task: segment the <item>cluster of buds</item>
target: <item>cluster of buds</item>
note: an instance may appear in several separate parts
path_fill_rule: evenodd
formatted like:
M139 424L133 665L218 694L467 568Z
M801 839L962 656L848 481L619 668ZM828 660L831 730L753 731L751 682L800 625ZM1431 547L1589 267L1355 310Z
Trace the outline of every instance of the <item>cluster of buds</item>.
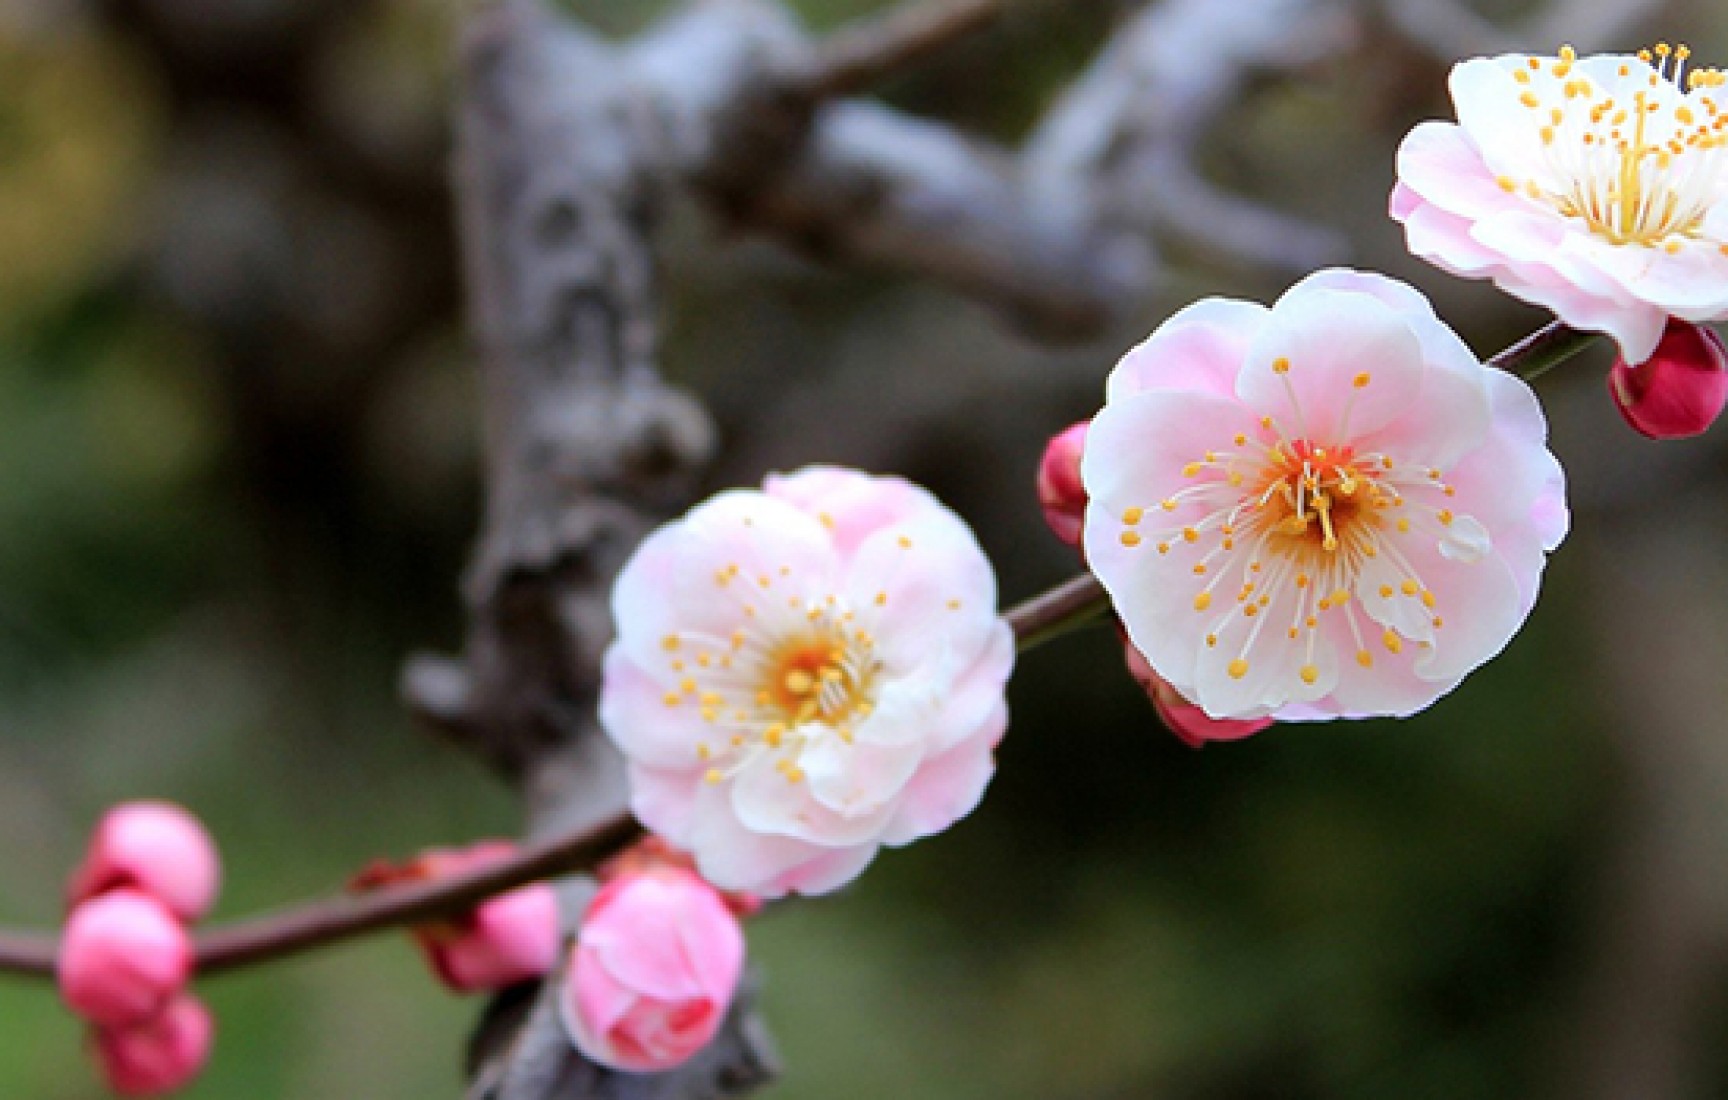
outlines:
M199 822L179 806L141 801L116 807L102 819L85 860L75 873L70 888L70 911L58 959L58 982L65 1003L92 1026L92 1049L110 1089L123 1096L154 1096L177 1090L193 1079L207 1061L213 1038L213 1021L206 1007L187 990L195 958L187 926L207 913L219 886L220 868L215 846Z
M682 1064L711 1041L728 1012L742 971L745 944L739 919L761 907L755 895L720 892L697 874L691 858L652 836L607 863L599 872L601 887L585 911L563 973L558 997L566 1029L576 1047L593 1062L626 1072L660 1072ZM491 992L548 976L559 964L561 937L557 896L549 884L536 883L493 896L462 915L415 927L411 932L437 979L454 993ZM429 850L402 866L378 862L362 871L350 885L356 891L446 878L507 860L516 849L510 842L492 839L458 850Z

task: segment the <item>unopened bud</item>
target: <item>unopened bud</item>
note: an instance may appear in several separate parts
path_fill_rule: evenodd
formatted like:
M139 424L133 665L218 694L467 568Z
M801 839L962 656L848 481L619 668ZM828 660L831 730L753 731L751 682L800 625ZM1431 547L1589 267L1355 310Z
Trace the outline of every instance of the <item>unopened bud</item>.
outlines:
M1609 390L1618 409L1631 427L1650 438L1667 441L1700 435L1719 417L1728 399L1728 356L1721 338L1709 328L1671 318L1651 358L1635 367L1618 358L1608 374Z
M1267 729L1274 724L1271 718L1243 719L1218 719L1210 717L1202 708L1186 699L1171 685L1156 673L1135 646L1124 638L1123 643L1126 663L1130 674L1146 692L1161 720L1176 737L1192 748L1202 748L1207 742L1240 740Z
M214 1028L212 1017L203 1004L190 995L181 995L149 1021L131 1027L97 1029L92 1046L102 1073L112 1092L125 1097L151 1097L177 1091L192 1081L204 1067L211 1050Z
M645 872L622 874L603 887L584 916L560 1000L563 1022L576 1047L592 1061L617 1069L644 1073L669 1069L687 1061L714 1037L730 1006L742 972L746 946L739 921L716 889L693 873L670 865Z
M73 876L69 899L73 906L115 889L133 889L157 899L183 921L196 921L207 912L218 890L221 867L215 845L198 819L178 805L164 802L132 802L112 808L99 823L85 860Z
M534 883L488 898L460 916L416 926L412 932L438 979L453 992L468 993L496 990L544 976L557 960L560 938L558 906L553 889L545 883ZM363 871L351 886L360 891L412 882L432 881L500 862L512 856L516 846L506 841L485 841L464 849L426 851L402 867L380 862Z
M1060 540L1072 547L1079 547L1087 499L1087 495L1081 480L1080 466L1089 422L1083 421L1073 425L1051 439L1045 449L1038 472L1037 490L1047 525Z
M67 922L57 961L59 987L68 1007L85 1019L100 1026L124 1027L139 1024L158 1014L184 987L194 962L191 942L181 923L160 901L135 891L121 889L77 905Z

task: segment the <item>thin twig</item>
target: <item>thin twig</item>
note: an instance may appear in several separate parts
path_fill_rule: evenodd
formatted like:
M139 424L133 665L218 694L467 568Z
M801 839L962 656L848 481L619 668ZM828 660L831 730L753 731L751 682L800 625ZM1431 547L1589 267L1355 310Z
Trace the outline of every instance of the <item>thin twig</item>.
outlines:
M641 827L629 816L620 816L595 826L525 844L509 859L433 881L383 888L361 894L329 898L209 930L195 939L196 971L204 976L286 957L381 930L430 922L463 914L487 898L543 879L589 870L642 836ZM0 932L0 972L47 978L54 975L58 941L52 936Z
M1079 575L1006 611L1005 617L1014 631L1017 648L1024 652L1057 637L1103 613L1109 606L1108 596L1096 577L1088 572Z
M806 68L789 78L787 90L812 102L861 93L887 78L901 74L911 66L994 22L1004 12L1005 0L934 0L894 9L886 15L864 20L838 31L816 48Z
M1601 334L1573 329L1556 320L1487 360L1487 364L1517 374L1527 381L1532 381L1574 356L1596 341Z

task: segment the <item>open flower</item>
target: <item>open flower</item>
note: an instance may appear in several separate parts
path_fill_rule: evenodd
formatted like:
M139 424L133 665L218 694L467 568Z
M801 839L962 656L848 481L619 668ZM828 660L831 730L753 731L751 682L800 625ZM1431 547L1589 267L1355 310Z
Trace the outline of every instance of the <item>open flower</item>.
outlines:
M833 468L814 468L769 478L763 489L723 492L650 536L620 575L612 600L619 636L606 657L599 716L628 759L633 810L646 826L693 854L703 875L721 887L776 895L829 891L857 876L883 843L897 846L946 828L976 805L993 771L993 751L1007 724L1003 686L1014 658L1011 631L997 615L994 574L966 525L926 492L904 481Z
M1546 425L1533 393L1516 377L1483 366L1415 290L1382 276L1332 269L1293 286L1273 307L1211 298L1177 313L1118 365L1088 439L1082 471L1090 497L1084 532L1086 559L1109 591L1125 628L1156 674L1214 718L1306 719L1412 713L1430 703L1505 645L1532 608L1545 558L1567 529L1562 471L1545 446Z
M1459 123L1425 122L1410 133L1399 150L1391 213L1405 225L1410 251L1458 276L1490 278L1506 292L1554 311L1567 325L1610 334L1628 363L1641 363L1652 354L1670 316L1699 323L1728 318L1728 87L1720 70L1687 69L1688 51L1659 46L1654 53L1580 58L1565 48L1556 59L1515 55L1465 61L1454 68L1449 83Z

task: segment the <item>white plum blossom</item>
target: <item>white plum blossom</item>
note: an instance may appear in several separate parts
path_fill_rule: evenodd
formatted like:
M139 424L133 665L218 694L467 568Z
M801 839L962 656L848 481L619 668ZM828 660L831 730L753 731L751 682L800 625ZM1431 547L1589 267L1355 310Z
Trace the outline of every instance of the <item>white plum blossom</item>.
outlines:
M599 716L628 760L633 812L648 828L693 854L703 875L720 887L769 895L829 892L860 874L882 844L901 845L944 829L974 808L994 770L993 752L1008 721L1003 689L1015 656L1011 629L997 614L995 574L966 525L928 492L905 481L836 468L815 467L767 479L764 489L724 491L651 535L622 571L612 597L619 636L607 656Z
M1578 57L1568 48L1550 59L1517 54L1462 62L1451 71L1450 88L1459 122L1422 122L1400 147L1390 213L1404 224L1410 251L1455 275L1490 279L1510 294L1553 311L1566 325L1611 335L1628 363L1641 363L1652 354L1670 316L1699 324L1728 318L1728 87L1720 70L1688 68L1688 51L1662 46L1644 54Z
M1292 720L1410 714L1426 706L1503 648L1532 608L1545 561L1568 527L1562 470L1545 446L1546 424L1533 393L1520 379L1482 365L1416 290L1381 275L1333 269L1309 276L1270 307L1225 299L1206 299L1177 313L1117 365L1087 443L1081 472L1090 498L1084 529L1086 560L1109 592L1128 635L1157 674L1213 718Z

